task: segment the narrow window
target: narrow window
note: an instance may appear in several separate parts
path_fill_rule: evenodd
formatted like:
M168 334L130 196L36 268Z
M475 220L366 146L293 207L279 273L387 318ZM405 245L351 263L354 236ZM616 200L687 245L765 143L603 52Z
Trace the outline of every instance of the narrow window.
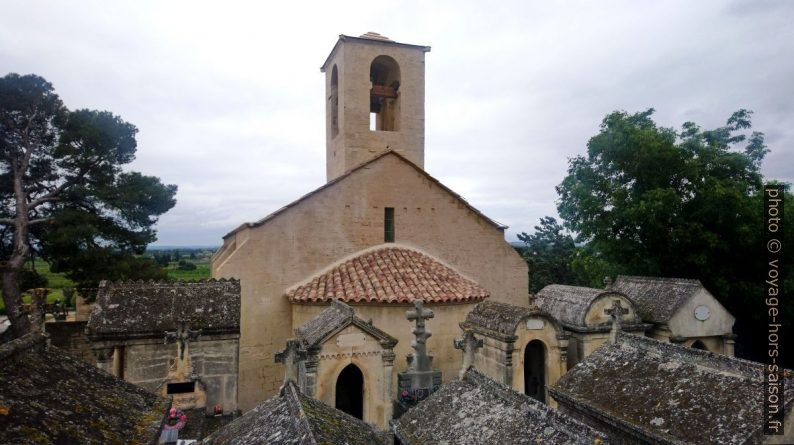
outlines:
M338 94L338 72L337 67L335 64L332 69L331 82L331 92L329 98L331 114L331 137L332 139L336 137L339 131L338 122L339 117L338 106L339 99Z
M385 208L384 227L384 242L395 242L394 212L394 208L389 208Z

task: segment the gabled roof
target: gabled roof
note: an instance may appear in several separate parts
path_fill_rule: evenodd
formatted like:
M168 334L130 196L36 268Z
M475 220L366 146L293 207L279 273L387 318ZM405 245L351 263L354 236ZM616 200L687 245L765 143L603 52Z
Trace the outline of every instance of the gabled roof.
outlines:
M202 329L203 334L222 333L239 333L240 319L240 280L212 280L190 282L170 281L157 282L153 281L101 282L96 302L88 321L87 330L91 339L124 338L154 336L162 336L164 331L176 329L180 321L186 321L191 329Z
M384 444L385 442L372 427L362 421L319 401L301 394L294 382L288 380L278 395L262 403L238 419L205 438L203 443L213 445L284 444L316 445L333 444L362 445Z
M251 228L260 226L264 224L293 207L310 198L320 192L333 186L370 165L388 156L394 156L407 164L420 173L427 179L448 193L489 224L500 230L504 230L508 227L489 218L481 212L469 204L466 200L426 172L426 171L395 151L391 150L386 150L363 163L294 201L259 220L252 223L244 223L225 235L224 239L245 228Z
M601 433L525 395L494 381L470 368L461 380L447 383L425 400L411 409L394 423L394 430L401 443L407 445L430 444L478 444L482 445L529 444L606 444L606 437Z
M618 276L610 289L626 294L635 304L642 319L654 323L667 323L681 306L704 287L699 280L691 279L632 276Z
M335 299L346 302L358 303L405 304L420 299L427 303L437 303L479 301L489 296L488 291L437 260L421 252L392 244L367 250L355 257L345 260L313 278L306 283L287 291L288 300L297 303L308 303L325 302Z
M567 328L575 330L587 327L586 317L591 306L597 299L606 296L617 296L626 299L630 304L631 300L625 295L610 289L606 290L576 286L554 284L546 286L537 293L534 300L535 304L560 322ZM641 326L641 319L633 320L632 326L637 327ZM610 329L607 325L603 329Z
M398 341L383 331L379 329L360 318L355 315L353 309L349 306L337 300L333 300L330 306L315 317L300 327L295 330L296 337L303 347L307 349L319 346L328 338L348 326L352 324L376 338L384 347L393 348Z
M532 316L542 316L548 318L550 317L534 305L528 307L524 307L493 301L483 301L475 306L468 314L465 321L460 324L463 329L473 329L482 333L489 333L494 332L506 336L514 336L519 323Z
M615 344L606 343L588 356L559 379L555 387L549 389L551 395L561 404L591 418L600 419L605 425L616 428L638 438L638 442L703 444L708 443L731 444L760 443L764 415L763 410L764 378L762 364L659 341L645 337L620 332ZM785 379L785 399L788 412L794 399L794 382L791 371L786 370L781 373Z
M33 333L0 346L0 443L14 444L55 443L103 444L112 443L134 443L147 444L156 443L161 427L171 403L169 398L159 397L137 386L114 377L96 367L75 358L58 348L49 345L45 336Z

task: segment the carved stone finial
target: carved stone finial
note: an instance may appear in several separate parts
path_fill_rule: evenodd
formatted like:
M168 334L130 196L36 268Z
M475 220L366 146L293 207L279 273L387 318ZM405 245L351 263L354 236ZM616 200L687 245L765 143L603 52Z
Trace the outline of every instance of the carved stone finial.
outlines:
M453 345L455 348L463 351L463 363L458 377L462 380L466 372L474 363L474 355L477 349L481 348L485 345L482 339L477 339L471 331L466 331L463 338L453 340Z
M615 299L611 307L604 310L605 315L609 315L612 319L612 329L610 335L610 342L614 344L616 342L617 332L621 330L620 325L622 316L629 313L628 309L621 306L620 300Z

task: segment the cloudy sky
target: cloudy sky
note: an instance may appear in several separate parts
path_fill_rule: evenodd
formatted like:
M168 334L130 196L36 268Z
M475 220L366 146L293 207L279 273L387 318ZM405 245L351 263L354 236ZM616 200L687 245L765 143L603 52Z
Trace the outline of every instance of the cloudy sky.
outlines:
M753 109L755 129L766 133L770 152L763 167L766 177L794 182L794 1L573 2L527 1L476 2L280 2L267 5L263 2L23 1L2 0L0 18L0 72L36 73L51 81L68 107L110 110L139 127L137 160L130 167L179 186L177 206L159 220L159 245L220 245L221 236L242 222L256 220L325 183L324 94L320 66L340 34L359 35L373 30L400 42L428 45L426 91L426 169L489 216L509 226L508 239L531 229L543 215L555 215L556 186L564 177L568 158L583 152L603 117L612 110L639 111L655 107L657 123L677 127L689 119L707 128L721 125L736 108Z

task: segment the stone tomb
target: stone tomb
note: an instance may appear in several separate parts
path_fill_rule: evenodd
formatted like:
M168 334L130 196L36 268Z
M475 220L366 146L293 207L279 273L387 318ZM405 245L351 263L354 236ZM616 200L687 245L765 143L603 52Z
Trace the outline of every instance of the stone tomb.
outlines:
M216 408L227 414L237 411L238 352L240 305L240 283L235 280L211 280L196 282L149 282L101 283L96 303L88 321L86 331L97 358L97 366L120 378L158 394L172 396L176 407L183 410L199 409L215 415Z

